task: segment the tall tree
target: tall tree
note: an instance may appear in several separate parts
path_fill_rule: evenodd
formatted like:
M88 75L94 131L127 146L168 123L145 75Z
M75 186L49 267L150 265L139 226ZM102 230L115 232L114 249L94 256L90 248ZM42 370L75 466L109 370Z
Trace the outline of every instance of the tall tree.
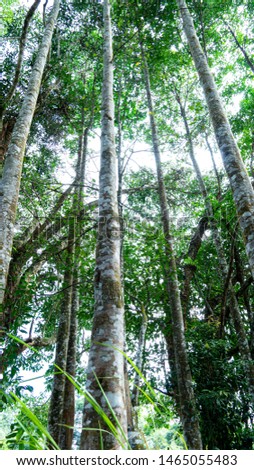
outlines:
M54 375L50 406L48 421L48 428L51 435L57 444L60 445L61 427L63 424L63 413L66 402L70 397L65 396L65 391L66 377L64 373L67 369L68 352L71 356L70 345L70 331L72 308L72 295L73 273L73 259L75 239L74 238L75 228L74 219L71 217L69 224L68 243L67 250L66 265L63 284L64 294L60 313L56 346ZM72 318L72 325L74 323Z
M251 353L244 325L236 296L232 282L232 273L227 263L224 251L221 237L214 214L213 206L212 205L195 155L193 143L185 108L178 93L176 91L176 100L178 101L181 115L183 119L189 149L189 153L200 188L201 193L203 197L207 216L209 221L217 254L218 261L221 277L224 281L224 292L225 300L222 304L220 322L221 334L224 330L225 324L225 312L228 298L228 301L231 317L233 321L238 338L239 350L243 360L249 387L250 402L254 405L254 367L252 361Z
M184 435L189 449L202 449L202 443L194 392L192 384L192 378L184 333L184 326L176 261L174 251L174 240L170 228L170 222L164 178L161 163L160 151L156 123L154 115L154 109L151 92L149 72L142 41L140 43L146 88L152 138L153 148L157 171L158 189L160 202L161 218L165 241L165 252L166 256L165 277L166 286L169 300L172 319L168 318L168 335L171 328L172 321L172 331L175 361L176 365L176 376L178 387L180 410L180 415L183 427Z
M14 232L14 225L18 201L21 175L24 155L27 141L40 89L41 81L50 47L55 25L59 10L60 0L55 0L48 19L32 70L28 86L17 120L15 124L5 160L0 162L0 229L0 296L1 314L5 291L6 283L11 256Z
M95 306L87 375L87 390L111 418L117 427L117 423L111 415L107 399L126 436L127 430L125 400L124 367L124 358L121 352L124 348L124 313L121 282L120 255L120 230L117 203L116 174L116 155L114 129L113 69L113 59L110 5L109 1L105 0L103 7L104 29L104 55L102 105L101 154L99 204L99 219L96 258L95 281ZM108 433L109 429L91 405L86 402L84 406L84 411L80 449L101 449L101 433L99 429L106 430L102 435L104 449L120 448L120 444L112 434Z
M243 234L246 251L252 275L254 275L254 192L248 175L244 165L225 112L204 52L203 51L195 30L194 24L185 0L177 0L177 2L183 22L183 27L189 46L204 92L219 149L221 153L225 169L229 179L240 224Z
M176 350L186 347L191 376L183 369L181 384L188 377L193 379L203 446L207 448L233 449L252 448L251 434L250 379L253 375L247 341L253 349L253 283L243 245L235 236L236 219L234 206L227 179L222 171L217 171L217 180L208 169L203 177L204 187L187 161L178 107L172 97L172 82L181 96L186 73L196 78L188 83L182 104L192 121L190 131L194 153L205 145L206 107L197 84L196 73L187 45L183 46L173 2L123 0L114 3L114 91L119 94L117 119L119 131L118 139L119 171L118 213L124 218L125 231L123 252L126 331L125 351L143 372L147 382L143 383L130 368L120 366L121 356L107 354L113 341L111 335L123 335L121 296L117 298L118 314L115 307L114 284L107 281L114 269L106 268L106 255L119 260L114 243L98 241L98 263L105 262L98 274L96 289L96 318L92 336L92 351L89 363L88 390L95 394L108 417L115 421L105 399L116 400L117 379L113 392L107 382L115 374L124 377L125 387L117 403L125 402L122 416L127 410L129 446L140 449L142 433L146 435L149 448L171 446L173 429L183 417L176 380L178 373L173 342L172 307L179 303L179 291L170 298L165 280L169 274L169 282L179 281L186 329L179 320L180 333L173 336L187 340ZM89 134L89 140L96 132L100 116L96 98L101 92L103 2L82 0L63 2L57 31L45 69L25 155L12 254L4 300L6 329L26 342L20 347L8 336L4 350L5 384L14 391L23 369L33 372L47 362L52 364L54 352L59 366L81 383L85 383L87 370L82 359L91 346L87 331L91 329L94 300L93 283L96 235L94 223L98 221L97 152L97 142L88 145L86 179L82 181L77 176L66 186L66 173L77 153L77 144L79 139L79 171L83 175L85 165L81 165L81 150L86 148L90 116L94 113L94 127ZM253 30L248 10L252 2L246 2L245 12L237 2L226 0L218 6L214 0L189 0L202 46L217 72L216 78L226 101L244 95L237 115L232 107L229 112L242 153L251 167L250 150L253 143L253 90L251 74L230 35L225 34L222 14L252 61L251 45L247 32ZM49 419L60 448L71 448L75 413L74 388L71 382L58 373L52 381L52 402ZM18 85L5 113L2 132L5 154L29 80L29 74L36 57L38 40L43 34L44 27L39 12L30 23ZM147 110L154 121L159 154L168 157L162 167L162 175L170 217L170 233L174 258L173 277L165 251L165 237L161 231L160 202L156 172L147 167L147 155L150 162L151 131L147 126ZM146 425L141 419L136 433L130 410L129 382L145 388L148 381L159 395L160 404L165 404L167 412L153 414L157 430L151 430L151 407ZM4 95L10 90L19 58L17 35L22 36L25 9L18 9L23 0L7 0L16 10L5 28L7 41L17 41L17 47L6 48L3 73ZM108 434L109 428L89 409L82 438L84 447L115 447L116 441ZM151 73L152 105L148 110L138 42L137 24L139 25ZM105 199L113 186L106 185L105 164L101 180L104 189L100 202L100 228L105 214ZM216 251L215 234L211 221L219 219L220 251ZM22 430L24 439L8 441L11 445L22 448L30 446ZM137 401L144 418L147 407L144 395L140 393ZM74 247L71 239L70 218L77 219ZM91 427L100 429L99 435L109 441L94 442ZM167 439L159 437L156 444L153 436L167 424ZM43 348L43 361L27 347ZM33 409L33 401L26 393L23 398ZM131 161L131 169L122 176L127 161ZM142 329L139 311L146 309ZM92 382L94 364L98 383ZM210 201L212 212L202 200ZM232 61L224 61L230 51ZM63 156L67 163L63 176ZM215 10L220 18L213 22ZM165 338L167 342L168 362L166 358ZM95 201L85 201L91 195ZM114 361L119 371L113 370Z

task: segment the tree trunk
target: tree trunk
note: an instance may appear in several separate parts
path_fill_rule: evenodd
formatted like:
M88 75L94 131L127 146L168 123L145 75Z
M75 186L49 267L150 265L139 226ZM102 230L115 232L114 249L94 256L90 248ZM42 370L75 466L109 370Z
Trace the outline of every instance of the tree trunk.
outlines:
M234 32L230 26L226 23L225 23L235 42L238 48L239 48L245 59L247 64L248 64L254 74L254 65L251 60L249 56L244 48L239 42Z
M252 305L250 301L250 295L247 287L245 290L244 285L245 284L244 277L243 266L241 258L240 253L237 246L235 246L234 249L234 256L236 273L237 279L236 279L240 284L240 289L242 289L242 295L244 303L244 305L248 315L248 319L250 327L250 339L249 344L252 360L254 360L254 314ZM238 294L237 297L238 299Z
M139 338L136 358L135 360L135 364L140 371L143 372L143 361L145 346L145 341L147 326L147 315L145 310L145 306L141 303L141 313L142 317L139 335ZM137 407L139 403L139 390L141 379L141 378L138 372L136 372L134 376L132 395L132 406Z
M120 232L117 202L116 179L116 158L114 128L113 73L113 60L110 9L110 1L104 0L104 58L102 104L101 162L100 175L99 218L96 258L95 281L95 307L92 331L87 377L87 390L99 404L117 428L116 421L112 415L105 399L105 396L109 402L126 436L127 431L125 401L124 362L123 354L115 349L124 350L124 310L122 292L120 266ZM101 449L101 440L103 440L103 449L121 448L120 442L110 433L106 424L87 401L84 406L84 413L80 449ZM102 431L92 431L86 428L102 429ZM119 430L119 436L123 439Z
M254 367L244 325L236 296L231 280L231 274L225 256L221 238L214 215L212 205L199 167L195 156L192 139L190 131L184 106L183 107L179 94L175 97L178 101L185 128L188 144L190 158L192 162L204 201L207 215L209 220L217 255L221 278L225 283L225 305L228 296L230 312L238 338L239 350L243 360L249 386L250 400L254 406ZM222 315L221 322L222 322L221 327L224 328L224 315Z
M42 77L46 62L59 9L60 0L54 0L54 4L50 13L41 43L39 47L36 59L32 69L31 75L26 94L15 125L3 168L3 176L0 170L0 177L2 176L0 183L0 306L3 302L5 289L11 255L14 231L14 227L19 191L23 160L26 144L30 129L40 88Z
M191 282L195 273L196 269L195 265L191 263L186 263L184 267L184 283L181 292L181 299L183 314L184 323L186 323L189 299L191 292ZM203 236L207 228L208 222L208 217L202 217L192 238L190 242L189 247L187 254L187 257L194 261L198 254L199 250L201 246Z
M225 169L229 179L239 219L240 224L243 234L246 251L251 271L254 278L254 192L249 178L240 155L239 150L232 134L231 128L221 102L214 80L195 30L194 24L187 6L185 0L177 0L183 23L183 27L186 35L191 52L204 92L219 149L221 153Z
M221 198L222 193L221 186L221 178L217 168L216 163L214 157L213 151L209 141L208 136L209 135L205 134L205 139L211 158L213 166L214 171L216 176L218 186L218 190L217 199L220 200Z
M73 219L73 226L74 230L72 243L74 243L74 255L72 271L72 299L69 331L68 350L67 354L66 371L71 377L75 378L76 372L77 335L77 315L79 308L79 291L78 286L80 255L81 227L81 220L77 225L77 215L80 211L83 204L83 187L85 179L85 175L87 151L87 140L89 128L83 129L79 139L78 158L76 168L76 180L78 184L75 188L73 199L73 203L71 216ZM65 376L64 399L62 421L64 425L61 427L59 441L60 448L66 450L72 450L72 445L75 421L75 387L69 379ZM82 111L82 127L84 122L84 117Z
M117 135L117 160L118 182L117 200L120 226L120 257L121 277L123 296L124 299L124 259L123 254L124 232L123 205L122 206L123 183L123 178L126 167L127 164L122 156L122 133L121 110L121 80L120 83L120 89L118 94L116 118L118 130ZM142 438L140 430L138 428L138 423L137 414L132 405L132 400L128 375L128 363L127 359L124 359L125 381L125 402L127 417L128 441L132 450L140 450L145 448L144 440ZM125 351L126 353L126 346Z
M202 444L199 426L198 414L196 407L194 392L192 384L192 377L189 365L188 356L184 333L184 328L179 286L177 272L176 262L174 252L174 241L170 231L170 224L166 193L161 163L158 138L150 87L149 73L143 47L141 42L141 48L147 96L153 145L153 149L156 163L162 222L165 240L165 250L167 261L165 268L166 273L165 278L172 319L168 317L168 322L172 324L173 344L174 348L177 378L181 419L186 443L189 449L202 449Z
M69 335L67 356L66 371L71 377L75 378L76 372L76 360L77 338L77 315L79 303L77 283L78 271L75 264L79 261L75 258L74 265L72 283L71 312L70 316ZM71 381L65 376L64 397L62 420L64 426L61 427L59 440L60 448L66 450L71 450L72 446L75 418L75 388ZM75 248L75 256L76 254L76 246Z
M64 294L59 320L56 346L55 361L54 376L48 420L48 428L51 435L57 444L60 445L61 425L64 424L63 417L65 393L66 376L57 368L59 368L66 373L67 368L67 355L69 351L70 325L72 301L73 268L74 235L74 222L72 218L69 225L68 244L67 250L66 265L63 284Z

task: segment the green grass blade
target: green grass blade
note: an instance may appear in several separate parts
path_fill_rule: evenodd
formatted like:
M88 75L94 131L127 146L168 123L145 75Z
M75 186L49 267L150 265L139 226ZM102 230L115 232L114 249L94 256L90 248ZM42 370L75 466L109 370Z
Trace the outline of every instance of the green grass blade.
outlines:
M20 406L21 410L35 425L47 439L52 445L56 450L60 450L58 446L47 430L42 424L40 421L32 412L23 402L19 397L12 392L10 392L10 394L13 398Z

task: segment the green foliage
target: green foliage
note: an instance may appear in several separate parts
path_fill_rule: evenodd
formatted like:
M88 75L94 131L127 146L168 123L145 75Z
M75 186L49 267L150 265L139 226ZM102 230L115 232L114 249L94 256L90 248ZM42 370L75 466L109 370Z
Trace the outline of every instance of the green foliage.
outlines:
M232 337L232 333L226 336L225 339L218 339L218 325L212 318L209 323L192 322L188 334L191 339L191 346L193 351L190 355L193 376L196 383L196 391L198 399L198 404L200 409L201 429L204 447L210 449L226 449L230 448L245 449L252 449L253 433L248 425L248 395L245 391L246 383L246 379L243 362L239 356L231 355L237 343L236 336ZM207 426L208 421L211 424Z
M0 440L0 449L17 450L42 450L47 448L49 442L52 447L56 449L58 448L49 434L43 421L45 422L45 414L42 420L42 410L44 406L42 400L36 399L37 400L29 399L29 407L26 405L27 397L23 396L21 398L12 392L8 396L2 393L2 399L5 404L3 411L3 426L4 434ZM19 387L27 390L30 388L28 387ZM12 416L12 421L10 421L10 416Z
M149 448L184 448L175 402L172 396L173 373L169 368L165 339L166 319L171 309L165 291L164 268L166 261L155 170L150 151L140 152L140 148L151 146L140 44L142 39L151 77L151 85L163 165L180 285L183 290L186 264L194 270L186 319L186 336L199 411L204 449L251 449L253 437L250 425L254 415L250 408L243 362L238 349L237 337L226 307L224 334L219 333L225 281L219 273L217 256L209 221L198 253L194 261L187 252L199 221L205 214L204 202L190 163L185 131L176 96L180 95L187 115L195 151L201 163L209 158L205 139L207 135L215 154L217 150L202 93L188 48L184 42L175 2L113 1L115 126L121 129L121 157L123 165L129 162L123 178L124 193L122 199L124 230L123 236L124 286L126 329L126 357L130 360L129 377L131 386L136 372L143 381L139 397L140 409L139 423ZM1 446L13 449L46 448L47 404L34 401L21 381L22 370L37 372L48 365L45 388L50 391L52 383L52 358L63 296L63 278L66 267L66 244L69 218L74 217L80 244L78 258L79 272L77 282L79 296L77 348L77 379L73 384L81 394L86 378L85 364L94 307L93 282L96 243L97 205L87 207L92 200L97 201L98 143L92 137L99 134L100 118L103 40L102 35L102 3L95 1L63 1L43 80L24 161L14 246L6 299L8 326L12 334L7 341L5 383L15 394L9 408L12 419L4 424L7 436ZM253 1L223 0L188 1L202 45L205 49L248 170L253 177L253 115L254 97L252 72L228 29L228 23L235 32L238 40L253 62ZM222 239L226 259L230 260L237 221L230 189L223 171L219 168L220 190L213 171L205 171L204 179ZM235 242L235 254L232 267L232 281L238 300L247 336L254 355L253 286L245 287L250 275L243 243L239 230ZM3 126L5 137L11 133L26 90L37 48L44 27L42 16L39 11L33 19L29 30L21 76L15 95L4 117ZM5 95L12 81L18 54L18 43L26 11L18 2L6 1L3 29L7 45L3 65L3 89ZM73 215L74 185L68 196L54 213L54 208L74 178L79 149L79 138L84 128L89 128L88 150L81 211ZM142 317L142 306L147 314L146 345L143 352L143 371L134 368ZM34 338L53 339L40 356L24 340ZM109 421L92 397L86 396L108 423L111 433L117 433L117 423ZM38 236L32 230L47 221L45 227ZM126 437L117 435L122 444L126 445ZM15 335L24 338L18 345ZM158 389L170 394L162 397Z
M186 449L186 445L179 426L177 423L169 422L165 427L165 418L163 421L162 415L158 414L152 406L148 405L141 405L139 412L139 425L143 433L144 433L148 449L165 449L169 450Z

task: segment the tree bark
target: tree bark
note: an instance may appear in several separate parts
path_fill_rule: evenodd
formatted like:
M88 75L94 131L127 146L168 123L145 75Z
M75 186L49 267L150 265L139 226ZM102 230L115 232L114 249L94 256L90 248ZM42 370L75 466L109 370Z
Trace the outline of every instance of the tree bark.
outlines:
M104 0L104 57L102 103L101 161L100 174L99 219L96 258L95 281L95 306L87 375L87 390L99 404L117 427L115 420L111 414L104 396L106 396L126 436L127 434L125 399L124 368L124 358L122 353L115 349L124 350L124 310L122 292L120 266L120 232L117 202L116 179L116 157L114 127L113 74L113 59L110 8L110 1ZM113 435L103 431L109 431L107 426L89 403L85 402L80 449L101 449L101 438L103 438L103 449L121 448L120 444ZM86 428L101 428L103 432L97 431L92 431ZM99 386L98 381L103 389L103 393Z
M240 224L243 234L246 251L252 275L254 275L254 192L248 175L245 168L238 148L234 138L211 72L206 59L195 30L194 24L187 6L185 0L177 0L183 23L183 26L190 49L204 92L205 97L213 125L216 138L222 157L225 169L229 179Z
M78 285L80 258L80 246L82 230L81 229L81 221L77 222L77 217L83 205L83 188L85 177L87 150L87 140L89 128L84 129L84 114L82 110L82 131L79 137L78 156L76 167L76 176L75 180L77 184L74 191L70 225L69 226L69 236L68 247L71 242L73 245L73 263L69 268L72 272L70 281L72 281L71 292L71 307L66 367L67 374L74 378L76 374L77 338L77 330L78 328L77 315L79 308L79 289ZM59 445L62 450L72 450L72 445L75 421L75 388L72 382L65 376L64 392L62 418L63 425L59 432Z
M182 310L176 263L174 252L174 241L170 231L170 222L163 174L161 164L160 151L151 93L149 73L142 42L140 42L146 88L147 97L150 119L150 124L152 136L153 148L156 163L159 195L160 200L161 216L165 241L165 252L167 260L167 264L165 267L165 278L172 319L168 317L169 329L172 321L172 326L173 342L175 358L180 410L180 414L186 443L189 449L202 449L202 443L199 426L199 422L192 382L192 377L188 359L187 349L185 340Z

